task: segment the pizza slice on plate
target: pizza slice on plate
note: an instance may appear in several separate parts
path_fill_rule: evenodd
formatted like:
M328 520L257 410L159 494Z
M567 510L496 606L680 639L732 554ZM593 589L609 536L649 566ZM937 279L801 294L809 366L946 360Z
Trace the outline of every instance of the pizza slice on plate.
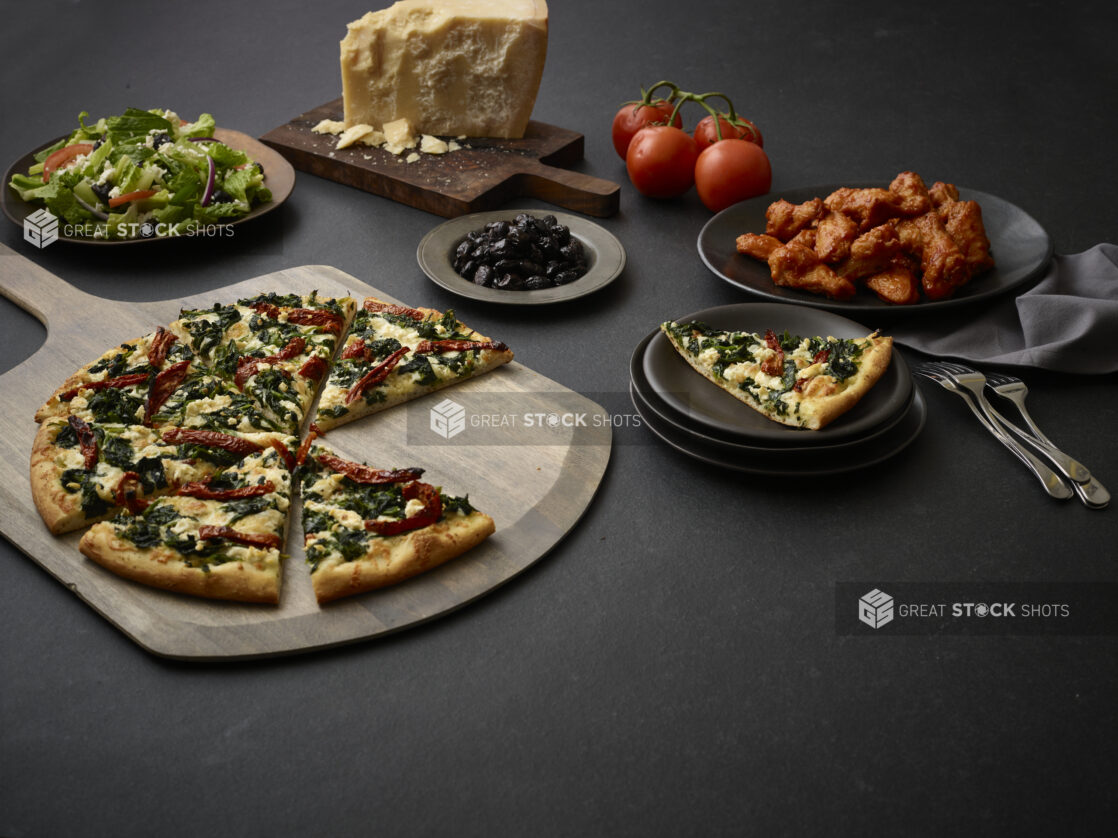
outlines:
M427 308L413 308L391 304L370 296L359 310L322 392L314 422L325 430L487 372L511 360L514 354L505 344L489 339L457 320L452 311L442 312Z
M442 564L470 550L495 531L491 517L474 509L466 496L451 496L421 480L422 468L378 469L343 459L316 442L301 468L302 516L306 555L316 598L320 603L397 583Z
M281 443L264 447L206 478L178 486L173 493L135 504L111 519L97 523L83 535L78 546L83 554L116 574L155 587L209 598L272 603L279 602L281 554L284 548L291 495L291 472L297 440L288 437Z
M764 335L743 331L721 330L699 321L680 323L670 321L662 324L661 330L679 354L700 374L769 419L795 427L818 430L853 408L881 377L890 364L893 339L874 333L864 338L802 337L768 331Z

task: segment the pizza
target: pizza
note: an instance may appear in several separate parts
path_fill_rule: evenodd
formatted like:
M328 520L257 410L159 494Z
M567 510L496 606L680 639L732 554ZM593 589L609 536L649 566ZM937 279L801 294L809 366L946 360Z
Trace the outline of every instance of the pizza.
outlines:
M408 308L369 298L359 312L351 297L329 298L315 294L264 294L182 311L173 323L115 347L69 376L34 415L39 427L31 451L31 487L35 506L52 534L86 529L79 542L80 552L112 572L147 585L210 598L278 603L283 553L294 492L304 487L303 525L314 590L320 602L402 581L466 552L494 531L493 519L473 509L466 497L450 496L419 480L422 468L380 471L339 458L315 438L323 431L315 423L302 435L311 406L334 388L359 395L319 415L337 425L485 372L512 358L512 352L460 323L451 312ZM366 520L358 514L377 508Z
M117 574L155 587L217 599L274 603L279 601L281 560L291 501L291 471L296 440L290 437L277 446L267 446L204 478L180 485L173 492L148 501L139 499L110 519L95 524L82 536L78 547L84 555Z
M710 381L771 420L790 426L814 430L821 429L854 407L876 383L888 368L892 354L892 338L873 333L864 338L802 337L784 333L778 336L770 329L764 335L746 331L720 330L700 321L681 323L669 321L661 324L661 330L675 349L690 366Z
M356 302L347 297L339 299L321 298L315 293L307 295L269 293L239 300L234 304L216 304L209 309L186 310L169 328L213 371L238 391L252 398L260 407L271 426L289 433L298 433L313 401L320 381L328 370L338 342L345 333L353 317Z
M32 446L30 472L33 501L50 531L56 534L69 532L115 514L128 507L191 482L207 479L221 468L234 464L248 452L261 450L284 438L266 433L233 435L195 429L167 428L159 430L139 424L107 424L88 422L74 414L66 417L47 417L41 424Z
M364 300L322 391L314 421L319 428L326 430L487 372L511 360L514 353L503 343L491 340L457 320L453 311L442 312L428 308L413 308L391 304L371 297Z
M390 585L434 568L468 551L495 531L493 519L472 507L467 496L452 496L421 480L423 468L376 468L341 458L321 443L314 443L301 470L302 524L313 589L319 603Z

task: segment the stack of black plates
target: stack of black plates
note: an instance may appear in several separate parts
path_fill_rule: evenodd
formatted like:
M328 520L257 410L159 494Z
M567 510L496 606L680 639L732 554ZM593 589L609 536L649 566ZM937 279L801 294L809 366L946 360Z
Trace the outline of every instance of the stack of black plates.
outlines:
M722 467L758 474L805 476L838 473L868 466L894 456L916 438L924 426L926 406L902 357L895 350L888 370L856 407L817 432L794 428L770 421L694 371L658 329L639 343L632 357L630 391L636 409L649 429L667 444L692 457ZM768 329L804 336L864 337L872 330L836 314L806 307L771 303L748 303L711 308L675 319L680 323L699 319L717 328L764 333Z

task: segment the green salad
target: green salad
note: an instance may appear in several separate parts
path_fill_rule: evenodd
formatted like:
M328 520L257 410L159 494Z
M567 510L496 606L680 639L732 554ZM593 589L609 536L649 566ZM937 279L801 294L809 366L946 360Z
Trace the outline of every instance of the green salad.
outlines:
M122 115L102 118L87 126L87 112L78 115L79 127L67 137L34 155L35 162L25 174L14 174L9 184L22 200L46 207L57 218L69 236L108 239L125 239L191 234L204 228L228 223L246 215L255 206L273 199L264 182L263 167L242 151L234 149L214 138L215 123L211 114L202 114L195 122L185 122L170 110L129 109Z

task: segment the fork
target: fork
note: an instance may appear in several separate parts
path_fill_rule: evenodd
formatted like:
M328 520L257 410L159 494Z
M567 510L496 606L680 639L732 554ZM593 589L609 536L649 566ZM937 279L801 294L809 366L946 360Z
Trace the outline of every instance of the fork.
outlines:
M980 422L994 437L1019 458L1041 483L1044 489L1051 497L1062 500L1071 499L1073 492L1061 478L1031 453L1016 443L991 415L987 415L976 399L971 397L969 389L965 388L952 377L939 369L936 364L926 363L915 367L912 372L935 382L962 398Z
M1042 440L1027 433L995 410L986 398L984 392L987 380L983 374L957 363L937 362L932 365L970 391L983 410L996 424L1000 424L1003 429L1015 432L1023 441L1048 459L1062 475L1075 482L1082 483L1089 481L1091 476L1089 471L1080 463L1058 449L1047 440Z
M986 373L986 380L988 389L1013 403L1035 438L1055 449L1055 444L1045 435L1032 418L1025 405L1025 399L1029 390L1021 379L1011 375L1000 373ZM1087 505L1103 507L1107 505L1110 499L1110 493L1094 476L1087 472L1088 479L1073 487Z

